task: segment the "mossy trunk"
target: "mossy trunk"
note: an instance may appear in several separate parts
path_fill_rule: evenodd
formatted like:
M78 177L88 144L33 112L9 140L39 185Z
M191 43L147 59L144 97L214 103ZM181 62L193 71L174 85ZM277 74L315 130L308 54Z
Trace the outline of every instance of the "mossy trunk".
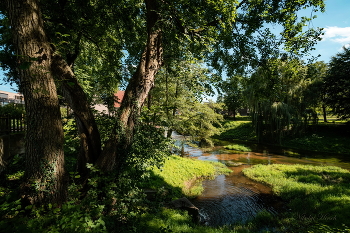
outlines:
M23 92L25 100L26 118L27 125L25 151L25 159L26 163L25 172L26 181L23 187L23 197L32 204L55 203L60 205L66 200L67 194L67 185L64 168L63 133L59 103L54 78L51 71L52 51L47 37L44 30L43 21L38 2L37 0L6 0L5 4L12 30L13 42L16 49L17 62L20 79L20 87Z

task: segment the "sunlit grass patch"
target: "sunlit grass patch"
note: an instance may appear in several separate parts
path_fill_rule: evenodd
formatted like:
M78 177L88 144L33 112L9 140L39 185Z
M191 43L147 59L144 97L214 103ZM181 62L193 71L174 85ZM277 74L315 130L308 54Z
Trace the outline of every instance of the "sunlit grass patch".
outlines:
M275 164L273 165L256 165L243 171L245 175L253 179L267 184L271 186L275 194L280 196L287 201L289 206L293 212L303 216L323 216L323 218L311 218L313 224L318 223L327 224L331 226L341 226L343 223L348 225L350 221L350 171L332 166L293 165L285 165Z
M235 145L230 145L224 146L225 149L232 150L247 152L250 152L251 150L250 148L239 144L233 144Z
M148 184L150 188L157 189L161 188L165 184L170 187L174 190L181 190L182 193L178 193L178 195L196 196L200 194L203 190L200 180L203 178L213 178L219 174L227 174L231 172L226 166L220 163L216 162L211 162L188 158L184 158L177 156L172 156L167 160L166 160L162 168L152 168L153 174Z

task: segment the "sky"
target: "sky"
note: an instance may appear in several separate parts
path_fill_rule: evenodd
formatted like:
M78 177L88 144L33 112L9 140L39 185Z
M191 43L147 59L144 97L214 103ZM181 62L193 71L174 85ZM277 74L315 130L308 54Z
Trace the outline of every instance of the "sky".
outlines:
M318 61L323 61L327 63L330 61L331 57L342 51L342 46L350 46L350 0L326 0L326 9L325 13L317 12L317 18L313 20L310 26L313 27L319 27L324 28L324 32L323 39L315 46L316 50L312 51L313 56L321 55L318 59ZM5 84L2 80L3 75L0 69L0 90L14 92L15 86L11 87L9 84Z
M313 20L311 26L324 28L324 32L323 39L315 46L316 50L312 52L313 56L320 54L321 56L317 61L323 61L327 63L330 61L331 57L342 51L343 46L350 46L350 0L326 0L326 11L323 13L317 11L317 18Z

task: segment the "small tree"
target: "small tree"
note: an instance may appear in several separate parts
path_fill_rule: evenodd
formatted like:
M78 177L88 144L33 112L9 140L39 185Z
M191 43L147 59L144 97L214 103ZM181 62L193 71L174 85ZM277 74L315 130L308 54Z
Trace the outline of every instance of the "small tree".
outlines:
M223 82L221 86L221 89L223 93L221 98L227 109L229 115L233 115L233 119L236 120L236 118L237 110L244 107L245 106L244 97L243 99L244 81L244 77L240 76L234 76Z

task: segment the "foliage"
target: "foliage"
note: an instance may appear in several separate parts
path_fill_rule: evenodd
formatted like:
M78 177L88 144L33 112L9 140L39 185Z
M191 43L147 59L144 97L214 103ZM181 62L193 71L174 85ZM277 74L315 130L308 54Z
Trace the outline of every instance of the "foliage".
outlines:
M76 161L76 154L78 153L79 149L79 140L78 133L76 127L75 121L71 119L66 119L63 124L63 126L65 141L64 147L65 157L66 160L73 159L73 161ZM67 161L65 162L69 164L72 166L71 162ZM67 170L72 172L72 169Z
M89 188L87 192L74 182L69 186L69 201L59 208L50 204L46 206L38 207L30 206L23 210L20 200L13 199L16 195L10 195L9 190L4 190L2 197L5 201L1 202L1 216L0 225L4 232L107 232L115 231L124 232L132 232L136 229L142 229L147 232L155 228L150 222L165 221L157 219L159 215L154 213L157 209L157 202L166 199L157 199L154 204L146 200L143 191L140 187L155 188L161 193L167 190L167 200L172 197L182 197L183 193L190 195L198 195L198 188L193 192L188 192L189 187L187 182L200 177L212 177L216 175L231 172L221 164L217 163L200 161L171 156L165 163L161 170L156 165L140 163L148 162L139 158L138 167L135 163L129 164L129 169L125 169L125 173L121 174L117 184L112 174L108 175L89 165L90 175L88 182ZM198 228L192 224L188 215L170 210L171 214L166 221L175 221L173 214L183 219L189 229ZM136 170L140 171L146 168L151 176L138 174ZM168 225L159 224L156 229L166 228ZM72 172L72 180L78 178L76 173ZM205 231L212 232L220 232L212 228ZM176 227L186 227L179 223ZM138 153L136 148L133 153ZM134 160L138 159L135 154ZM114 199L114 203L109 202ZM202 230L207 228L203 226ZM153 166L152 170L148 169ZM153 153L152 149L149 153Z
M272 165L256 165L243 171L246 176L255 180L271 185L274 193L281 197L288 202L288 207L291 208L291 212L286 214L280 219L280 223L288 223L303 232L310 230L318 224L328 225L332 227L340 227L344 224L348 223L350 204L349 188L350 178L350 172L341 168L331 166L293 165L281 165L276 164Z
M325 152L335 153L342 154L349 154L350 149L349 140L350 130L348 125L344 124L320 124L310 129L310 131L304 135L296 138L286 138L282 144L284 146L291 148L296 148L306 150Z
M304 94L304 98L306 102L310 104L310 106L319 106L319 105L324 103L326 94L323 87L324 83L324 79L327 74L328 69L328 65L324 62L322 61L318 61L307 65L307 72L306 77L310 82L309 87L305 90Z
M299 135L306 130L309 122L316 124L318 119L315 111L311 108L312 104L308 102L305 93L309 93L308 88L315 81L307 77L307 68L302 61L295 59L291 60L273 59L268 62L267 67L260 67L249 79L247 88L245 91L245 95L249 104L257 137L259 142L264 140L270 142L281 143L282 138L286 135L292 136Z
M155 232L164 233L168 232L199 233L247 233L252 232L249 227L241 226L224 226L215 228L201 225L196 225L192 222L191 218L187 213L183 211L167 209L164 208L159 211L155 213L144 214L136 231L139 232L151 233Z
M164 132L162 129L154 127L152 124L144 123L140 123L135 127L134 138L133 143L129 153L128 158L125 165L126 172L131 180L135 183L139 178L141 182L142 181L149 179L150 167L162 167L164 162L170 155L170 149L171 143L170 139L164 138Z
M293 138L287 137L283 138L282 146L289 148L294 148L304 150L314 151L335 153L342 154L349 154L350 149L349 140L350 130L348 124L319 124L309 128L308 132L301 136ZM234 140L232 139L245 140L256 141L253 130L251 122L247 121L225 121L222 125L221 129L219 134L213 136L214 139L227 140Z
M1 205L1 214L2 218L0 222L1 229L5 232L91 232L110 232L106 229L120 227L122 217L125 221L134 217L132 212L139 209L135 205L140 199L137 195L134 188L133 191L122 189L115 191L124 186L113 182L114 178L106 176L95 169L92 166L90 170L93 174L87 183L91 187L86 194L81 192L81 187L72 183L69 188L70 192L70 200L59 207L51 204L43 205L39 207L29 205L24 208L19 200L12 200L7 198ZM107 214L111 205L110 200L111 195L117 200L115 205L119 208L113 209L112 213ZM87 196L81 200L81 195Z
M75 63L75 74L87 94L89 99L93 103L107 105L109 112L114 112L114 102L116 101L114 94L118 92L118 87L122 81L122 73L123 69L120 61L118 61L118 57L122 57L121 51L115 50L116 55L112 56L111 48L104 48L103 54L102 54L100 45L96 45L90 42L82 42L80 54Z
M235 145L230 145L224 146L225 149L232 150L247 152L251 151L252 150L248 147L238 144L233 144Z
M321 28L305 30L304 28L315 16L305 16L299 11L310 6L314 7L312 12L324 11L325 6L324 1L283 1L267 0L263 5L261 1L240 1L236 7L238 13L232 17L232 21L225 20L231 23L222 26L224 30L220 31L219 38L213 47L213 52L209 54L211 61L211 65L218 71L226 71L228 76L232 76L238 72L242 73L247 66L254 68L266 63L271 58L278 57L283 54L288 56L304 54L308 52L316 42L320 40ZM282 31L276 36L270 29L276 25L281 25ZM226 9L236 5L225 1L220 1L226 6L221 9ZM232 29L228 27L232 25ZM281 51L283 46L284 51Z
M65 126L65 133L71 141L67 143L67 148L70 152L66 155L67 170L71 176L70 179L71 183L69 187L69 201L58 207L51 204L40 207L31 206L26 208L16 198L19 185L22 181L23 171L19 170L23 168L23 159L19 161L15 160L6 171L10 174L1 174L7 177L1 186L1 218L0 223L1 227L9 232L70 232L74 231L81 232L103 232L118 231L118 229L128 229L146 209L146 197L141 188L141 183L150 179L151 172L149 167L160 167L169 153L169 141L164 138L161 130L147 123L140 123L136 126L134 134L134 142L129 152L128 158L123 168L123 172L106 173L97 169L91 165L88 165L89 171L89 176L87 180L87 184L83 187L77 183L82 177L74 170L76 160L69 153L76 154L77 152L68 147L72 144L73 146L76 132L70 119ZM116 175L120 176L116 181Z
M251 122L243 121L225 121L219 133L213 136L215 138L223 140L239 139L240 140L253 140L255 137L254 130Z
M240 76L234 76L222 82L221 87L222 93L223 91L222 96L218 97L220 103L222 101L225 105L227 109L228 113L228 115L233 115L233 119L235 120L235 117L239 108L242 108L246 106L243 95L244 85L244 77Z
M196 61L194 58L187 57L189 61L168 61L167 65L157 74L156 86L151 93L151 98L149 102L149 114L153 116L153 121L157 124L166 126L170 132L173 130L185 135L197 136L201 140L208 139L216 130L215 125L219 125L220 115L216 113L218 107L211 102L207 103L203 103L203 99L204 95L209 95L213 93L213 89L211 84L215 82L216 77L212 77L207 68L204 68L203 62Z
M324 84L326 95L326 104L332 108L332 112L336 115L342 119L346 119L350 118L350 91L349 93L350 85L350 49L344 47L342 52L339 53L332 57L329 65L329 69L326 76L324 80Z
M10 104L3 105L5 106L0 106L0 115L8 115L12 117L21 117L25 114L24 105L20 104L8 103Z
M180 103L179 109L179 113L178 117L179 121L175 126L175 130L179 133L183 135L187 135L195 137L198 137L200 142L207 139L218 131L216 126L220 126L220 120L222 120L222 116L214 111L208 104L204 103L200 103L194 100L186 99L185 102Z

